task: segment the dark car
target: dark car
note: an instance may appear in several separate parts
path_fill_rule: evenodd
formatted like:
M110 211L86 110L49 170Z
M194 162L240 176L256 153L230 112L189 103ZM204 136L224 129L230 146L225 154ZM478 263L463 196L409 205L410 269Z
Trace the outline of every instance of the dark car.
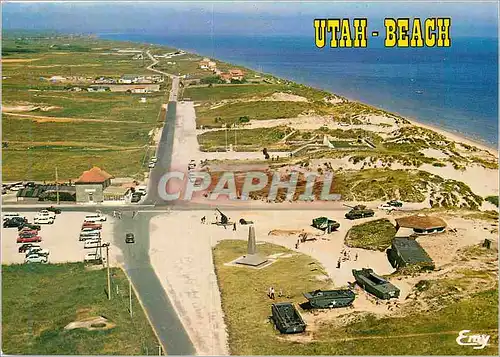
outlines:
M29 243L25 243L21 245L18 250L20 254L28 251L31 247L36 246L40 246L37 244Z
M136 203L140 201L142 197L142 195L140 194L135 193L132 195L131 202L132 203Z
M3 227L6 228L18 227L23 225L28 221L24 218L20 217L12 217L14 218L6 219L3 223Z
M387 204L394 207L402 207L403 203L399 201L395 200L390 200L392 201L388 201Z
M24 228L28 228L29 229L38 231L41 230L41 226L39 225L33 224L26 222L25 221L22 225L18 226L18 231L19 231Z
M35 182L27 182L25 185L25 187L30 188L32 188L36 186Z
M128 243L134 243L135 241L134 234L132 233L126 233L126 235L125 242Z
M54 212L55 214L59 214L61 213L61 209L57 208L53 206L49 206L51 207L44 208L48 211Z

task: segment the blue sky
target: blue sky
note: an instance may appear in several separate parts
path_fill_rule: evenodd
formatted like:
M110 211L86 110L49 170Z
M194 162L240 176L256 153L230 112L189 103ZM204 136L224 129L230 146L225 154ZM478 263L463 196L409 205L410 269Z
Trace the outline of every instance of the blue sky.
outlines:
M336 2L332 1L272 2L253 1L249 2L211 2L207 1L159 2L138 1L126 3L117 1L97 2L82 2L68 1L61 3L3 3L2 28L10 29L56 30L66 32L104 33L108 32L162 34L202 34L213 30L216 35L247 34L256 36L267 35L311 35L313 18L369 17L369 28L382 29L383 17L429 17L444 16L452 18L452 35L457 36L465 36L490 37L498 35L498 3L473 1L469 2L438 2L430 1L410 2L406 1L392 2L366 2L352 1Z

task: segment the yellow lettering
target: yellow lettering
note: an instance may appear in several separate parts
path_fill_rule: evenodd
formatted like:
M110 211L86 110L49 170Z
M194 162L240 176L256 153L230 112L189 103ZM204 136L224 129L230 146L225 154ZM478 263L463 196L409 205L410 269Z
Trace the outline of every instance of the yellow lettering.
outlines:
M431 47L435 46L436 42L436 34L432 31L434 31L436 27L436 23L435 19L431 18L429 18L425 20L425 44L427 47Z
M367 19L354 19L354 47L367 47Z
M386 47L394 47L396 44L396 22L394 19L390 18L386 18L384 21L385 30L386 34L385 41L384 43Z
M408 33L409 27L409 19L398 19L397 23L399 32L398 41L398 47L408 47L409 45L409 37Z
M331 38L330 47L337 47L338 45L337 38L338 32L340 28L340 21L337 19L328 19L327 24L327 30L332 34Z
M438 37L437 44L438 47L450 47L451 45L450 33L451 19L449 18L438 18L437 21L438 32L437 37Z
M352 43L351 36L349 20L347 19L343 19L342 22L342 32L339 46L342 47L352 47Z
M315 41L316 47L321 48L325 47L326 31L326 20L315 19L314 21L315 35Z
M423 41L422 31L421 26L421 22L419 18L415 18L413 25L412 34L412 38L410 44L411 47L423 47L424 42Z

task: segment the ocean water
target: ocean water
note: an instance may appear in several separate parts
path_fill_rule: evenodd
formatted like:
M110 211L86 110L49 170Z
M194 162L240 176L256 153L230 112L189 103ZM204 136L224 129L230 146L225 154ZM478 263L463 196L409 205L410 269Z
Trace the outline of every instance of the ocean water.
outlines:
M380 40L369 42L369 47L364 49L351 49L315 48L313 37L292 37L214 36L210 34L198 36L188 35L99 34L100 38L167 45L275 75L314 87L330 91L395 113L463 135L496 148L498 144L498 44L496 38L453 38L451 48L384 48Z

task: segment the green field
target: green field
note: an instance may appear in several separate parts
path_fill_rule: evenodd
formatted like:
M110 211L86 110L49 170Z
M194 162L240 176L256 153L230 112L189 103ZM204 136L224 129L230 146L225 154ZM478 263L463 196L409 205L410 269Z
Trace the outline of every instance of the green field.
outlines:
M106 284L106 270L87 270L82 263L51 265L2 265L2 351L7 354L56 355L144 355L158 352L158 343L149 323L135 296L133 298L133 320L128 313L128 281L121 269L112 269L112 299L108 300L105 290ZM64 330L65 326L73 321L96 316L104 316L117 327L107 330L89 331L85 329Z
M267 319L271 314L271 301L266 295L269 286L274 286L277 293L281 288L286 297L276 299L277 302L286 301L297 304L306 301L301 293L315 289L324 289L329 287L330 282L320 282L316 277L325 273L320 264L309 257L271 244L259 245L259 250L263 255L282 252L294 254L293 257L280 259L267 268L257 270L223 265L246 253L246 241L222 241L214 249L214 260L222 298L222 304L229 335L230 353L236 355L429 355L498 355L498 294L497 290L489 290L452 304L438 311L431 311L427 313L414 313L409 316L379 319L372 315L363 315L358 317L358 322L350 323L343 327L324 321L308 332L306 338L299 341L291 337L281 336ZM478 350L458 345L455 340L463 326L472 331L491 334L491 345L482 350ZM302 315L306 313L296 306Z
M150 64L150 60L132 60L133 54L117 54L117 49L131 48L167 52L173 50L167 47L101 40L90 37L79 37L70 39L61 35L51 39L42 36L19 40L12 36L7 35L2 44L4 50L2 100L4 108L2 127L3 139L3 180L53 180L53 170L57 166L62 179L73 179L94 165L99 166L115 176L131 176L141 179L144 170L143 159L151 141L150 132L163 122L161 105L166 102L170 82L162 83L160 92L148 94L71 92L67 89L77 86L85 88L93 78L104 76L118 78L125 74L153 74L145 68ZM51 83L45 79L55 75L74 78L72 83ZM36 106L42 109L20 111L15 109L19 106ZM140 97L146 97L146 103L140 103Z

